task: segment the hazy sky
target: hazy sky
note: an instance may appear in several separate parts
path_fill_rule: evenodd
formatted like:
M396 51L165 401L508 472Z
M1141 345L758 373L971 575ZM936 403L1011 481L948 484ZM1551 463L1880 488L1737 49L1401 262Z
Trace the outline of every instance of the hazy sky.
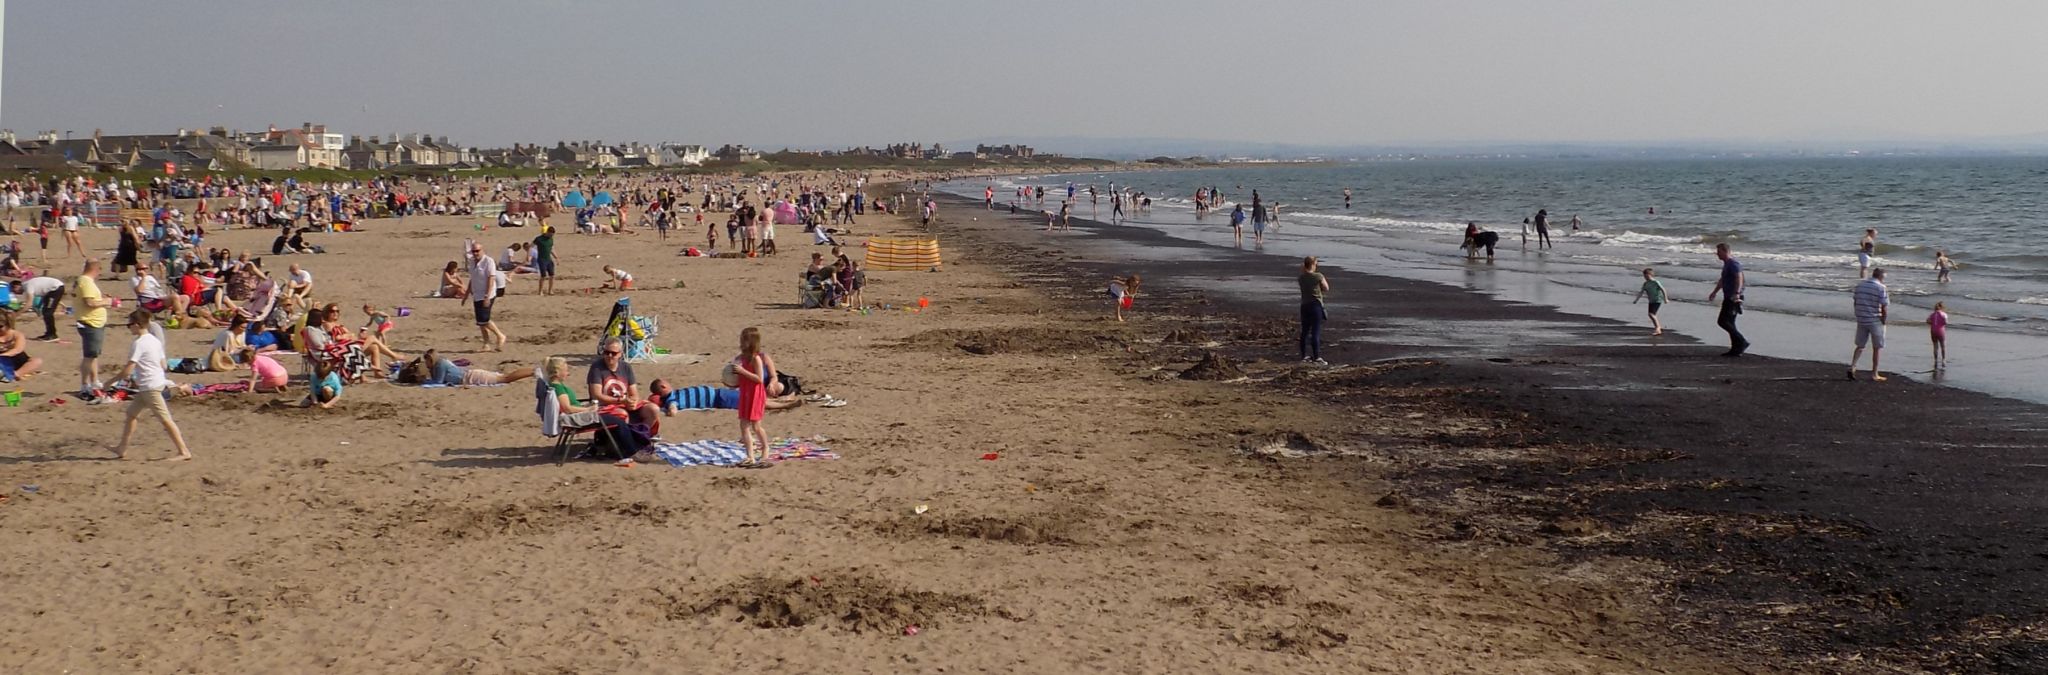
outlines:
M1036 136L1161 137L1312 143L1499 141L1950 139L2048 133L2048 1L1614 0L1610 1L1138 0L763 0L700 2L674 0L15 0L7 3L2 125L13 129L133 132L222 125L246 129L321 121L346 134L426 132L477 145L588 139L807 146Z

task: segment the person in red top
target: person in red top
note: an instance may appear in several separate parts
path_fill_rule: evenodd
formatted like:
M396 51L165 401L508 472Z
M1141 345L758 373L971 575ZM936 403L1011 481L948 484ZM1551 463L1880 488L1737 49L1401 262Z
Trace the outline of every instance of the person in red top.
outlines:
M762 352L762 337L759 327L748 327L740 334L740 354L732 360L732 366L739 395L737 409L741 434L741 444L746 450L748 458L736 466L743 468L766 468L771 466L768 462L769 440L760 423L765 413L768 396L766 383L776 381L775 367L772 359Z

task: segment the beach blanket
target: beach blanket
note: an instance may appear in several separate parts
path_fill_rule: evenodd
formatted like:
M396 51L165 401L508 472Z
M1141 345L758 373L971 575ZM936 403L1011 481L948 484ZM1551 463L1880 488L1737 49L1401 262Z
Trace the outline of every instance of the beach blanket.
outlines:
M197 385L193 386L191 395L195 397L226 393L246 393L249 389L248 382L230 382L224 383Z
M659 443L648 448L670 465L676 467L709 466L730 466L738 464L746 458L746 451L734 440L702 440L682 443ZM771 443L768 458L774 462L816 459L838 459L839 455L820 445L803 439L783 439Z
M897 238L875 237L864 243L866 253L863 262L864 268L871 270L904 270L919 271L939 268L942 264L939 242L936 238Z

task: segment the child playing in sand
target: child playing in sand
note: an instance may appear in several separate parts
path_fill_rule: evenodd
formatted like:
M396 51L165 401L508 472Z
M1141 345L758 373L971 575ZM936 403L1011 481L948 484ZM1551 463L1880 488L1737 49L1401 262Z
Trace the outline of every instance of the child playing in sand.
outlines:
M1946 328L1948 320L1944 302L1937 302L1927 320L1930 332L1934 360L1937 367L1945 365L1946 359Z
M289 376L285 368L268 354L245 347L238 352L238 360L251 371L247 383L250 391L256 393L281 393L287 389Z
M1141 283L1141 279L1139 275L1134 274L1128 277L1112 277L1108 287L1108 292L1112 300L1116 320L1120 322L1126 321L1122 313L1133 305L1133 299Z
M762 336L759 327L748 327L740 334L740 354L732 360L739 396L738 412L741 434L741 443L747 453L747 458L737 466L744 468L766 468L770 466L767 461L769 442L761 423L769 396L765 384L776 379L773 360L762 352Z
M617 269L609 265L604 265L601 270L612 279L603 283L599 288L603 289L631 290L633 279L631 274L622 269Z
M1643 268L1642 274L1644 281L1638 294L1631 304L1635 304L1647 297L1649 301L1648 314L1653 326L1653 336L1661 335L1662 331L1661 322L1659 318L1659 310L1666 300L1666 292L1661 282L1655 277L1653 268Z
M1951 271L1955 268L1955 264L1953 260L1947 256L1945 250L1938 250L1935 265L1937 272L1937 282L1945 283L1950 281Z

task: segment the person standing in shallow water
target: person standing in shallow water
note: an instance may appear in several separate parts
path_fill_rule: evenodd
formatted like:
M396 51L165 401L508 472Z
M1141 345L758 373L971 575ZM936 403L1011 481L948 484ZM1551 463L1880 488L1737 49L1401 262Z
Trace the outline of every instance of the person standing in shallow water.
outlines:
M1302 296L1300 311L1301 328L1299 339L1299 349L1302 362L1320 365L1329 365L1320 356L1320 332L1328 316L1322 299L1329 288L1327 278L1318 271L1318 261L1314 256L1305 257L1298 281Z
M1717 325L1727 332L1731 343L1730 350L1722 355L1729 357L1739 357L1745 353L1750 344L1739 331L1736 318L1742 313L1743 294L1746 288L1746 280L1740 263L1733 256L1727 243L1716 244L1716 255L1723 263L1720 279L1707 299L1711 304L1717 295L1722 296Z

